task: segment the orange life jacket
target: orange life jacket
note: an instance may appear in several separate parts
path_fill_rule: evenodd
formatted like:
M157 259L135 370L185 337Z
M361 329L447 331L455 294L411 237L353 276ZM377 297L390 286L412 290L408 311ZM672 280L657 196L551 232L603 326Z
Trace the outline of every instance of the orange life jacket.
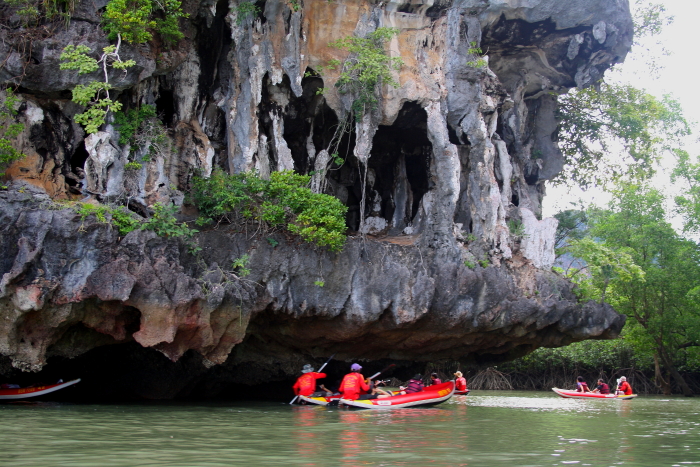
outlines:
M361 373L353 372L346 375L343 379L339 388L339 392L341 392L343 399L356 400L363 391L367 392L370 388Z
M327 377L325 373L310 372L304 374L299 377L293 386L296 395L301 395L308 396L315 392L316 386L316 380L322 378Z

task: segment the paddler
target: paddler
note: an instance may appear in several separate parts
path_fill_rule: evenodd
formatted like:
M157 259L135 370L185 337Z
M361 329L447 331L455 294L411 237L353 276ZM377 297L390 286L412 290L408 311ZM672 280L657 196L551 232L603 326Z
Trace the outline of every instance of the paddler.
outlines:
M625 376L621 376L618 381L618 385L615 394L618 395L622 394L627 395L632 395L633 393L632 389Z
M467 382L463 375L461 371L456 371L453 376L456 376L455 385L455 389L458 391L466 391L467 389Z
M302 375L297 380L293 386L294 391L296 396L311 396L316 390L316 380L328 376L324 373L318 373L314 371L315 369L309 364L305 364L302 370L301 369Z
M353 363L351 366L351 372L345 375L340 385L339 390L343 399L352 400L357 400L361 394L370 391L370 387L368 383L360 372L362 370L362 366L357 363ZM362 397L365 398L373 398L369 393L364 395L369 397Z

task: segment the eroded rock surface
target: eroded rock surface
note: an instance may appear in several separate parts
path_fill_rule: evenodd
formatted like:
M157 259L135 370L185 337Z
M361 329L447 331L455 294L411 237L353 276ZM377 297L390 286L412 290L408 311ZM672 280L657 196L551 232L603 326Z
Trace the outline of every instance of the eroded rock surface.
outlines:
M138 62L114 91L126 106L154 104L173 144L136 172L125 170L130 148L119 145L118 128L110 124L88 138L72 117L83 109L67 100L68 92L79 81L74 73L58 70L57 56L65 45L82 43L100 48L109 43L94 21L97 5L80 2L67 30L35 40L33 60L20 54L10 26L3 29L1 80L19 85L25 131L18 140L27 157L9 168L11 190L0 193L1 267L0 296L0 351L16 368L39 371L50 356L72 357L106 344L132 342L157 349L175 362L189 350L200 353L204 367L252 362L276 375L289 374L301 358L338 353L337 358L416 360L455 359L484 362L513 358L541 346L560 346L582 339L615 337L625 320L607 305L578 303L568 282L552 272L554 220L539 220L545 181L560 172L564 160L556 144L556 96L571 87L591 85L611 64L622 61L630 45L632 26L627 2L454 0L410 1L305 0L297 11L285 0L267 0L260 15L238 18L237 2L188 2L190 18L182 23L186 36L173 50L125 46L125 56ZM59 199L128 200L130 208L143 213L155 202L182 204L193 172L208 174L217 166L232 172L256 170L263 176L275 170L315 171L312 186L339 198L349 209L347 221L351 237L342 253L327 253L280 234L256 235L228 226L201 232L196 239L203 252L193 256L182 243L140 230L121 238L113 228L51 202ZM383 87L378 108L354 123L342 143L344 164L323 178L317 173L331 161L327 142L352 105L352 97L334 92L338 71L324 68L332 58L345 59L345 53L328 45L330 41L387 26L400 29L386 49L405 63L396 76L399 88ZM243 279L231 273L230 263L249 254L251 274ZM508 220L524 227L517 237L509 231ZM471 50L479 46L486 56L477 58Z

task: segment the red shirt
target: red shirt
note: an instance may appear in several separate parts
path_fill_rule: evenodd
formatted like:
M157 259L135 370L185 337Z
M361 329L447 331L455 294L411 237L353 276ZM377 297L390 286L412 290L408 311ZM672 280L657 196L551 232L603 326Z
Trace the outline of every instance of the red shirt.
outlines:
M465 378L464 377L460 377L456 379L455 384L456 390L461 391L466 390L467 388L467 383Z
M299 377L293 386L294 391L296 395L300 395L307 396L311 395L316 389L316 380L328 376L324 373L311 372L303 374Z
M359 372L353 372L346 375L343 379L339 388L339 391L342 395L342 399L353 400L357 400L362 390L366 392L370 390L369 386L365 381L364 377Z
M629 395L633 394L632 389L628 382L626 381L622 381L618 387L618 390L624 392L625 395Z

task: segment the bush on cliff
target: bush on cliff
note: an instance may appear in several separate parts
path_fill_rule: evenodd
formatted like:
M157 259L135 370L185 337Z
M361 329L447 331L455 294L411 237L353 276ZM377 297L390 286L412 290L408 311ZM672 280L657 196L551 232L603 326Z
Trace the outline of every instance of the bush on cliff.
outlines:
M120 36L127 42L135 44L146 43L153 39L153 33L157 33L166 44L172 44L184 37L178 26L179 18L189 16L182 11L180 0L153 1L149 0L112 0L107 4L104 16L104 28L110 39L115 40Z
M339 200L329 195L314 193L308 187L310 176L296 174L291 171L273 172L267 181L252 173L244 173L228 175L217 168L209 178L197 177L193 180L192 200L201 213L199 224L215 221L238 222L256 222L267 228L284 227L290 232L301 236L304 240L320 246L325 246L334 251L341 250L345 242L345 216L347 209Z
M24 154L19 151L14 147L17 136L23 131L24 125L15 121L15 117L18 112L16 108L19 100L14 94L13 90L9 88L5 91L4 100L0 105L0 170L2 170L13 161L24 157ZM4 172L0 172L0 177L4 176ZM5 188L1 184L0 187Z

